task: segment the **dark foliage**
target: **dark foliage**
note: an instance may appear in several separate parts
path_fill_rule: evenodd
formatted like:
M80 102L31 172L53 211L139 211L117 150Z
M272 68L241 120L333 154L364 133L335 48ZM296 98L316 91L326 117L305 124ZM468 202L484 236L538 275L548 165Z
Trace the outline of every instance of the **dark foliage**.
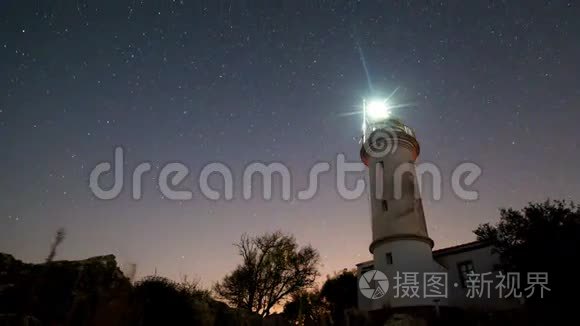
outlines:
M321 298L326 302L330 311L333 320L336 324L341 325L345 323L345 311L349 309L357 307L357 298L358 292L357 277L355 273L351 271L345 270L343 272L330 278L328 278L322 287L320 293Z
M319 292L315 291L312 292L302 291L292 295L290 300L284 305L284 315L291 323L301 325L319 325L324 323L328 311L325 303L321 299Z
M521 210L505 209L500 210L500 220L496 225L486 224L481 225L474 231L479 240L492 242L500 256L503 270L519 272L522 277L522 288L526 287L526 275L530 272L547 272L549 277L549 285L550 291L544 293L544 298L539 298L539 291L531 298L526 301L531 313L537 315L539 320L547 319L552 321L574 312L576 297L580 290L580 280L578 276L580 272L580 219L580 210L574 203L563 201L548 201L541 203L531 203Z
M137 319L135 324L144 326L153 325L183 325L194 324L195 320L195 313L192 304L192 293L187 289L166 278L155 276L150 276L135 284L133 296L134 315Z

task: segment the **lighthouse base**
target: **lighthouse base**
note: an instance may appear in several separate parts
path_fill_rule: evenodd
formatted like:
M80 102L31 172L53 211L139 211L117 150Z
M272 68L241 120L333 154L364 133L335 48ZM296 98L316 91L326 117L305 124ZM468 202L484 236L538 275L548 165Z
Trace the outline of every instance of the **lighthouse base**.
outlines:
M393 241L382 241L373 246L373 257L374 264L372 269L380 271L386 275L390 286L383 297L367 300L369 310L374 310L387 308L395 308L429 306L436 307L447 306L448 289L447 280L447 270L433 259L430 242L414 239L400 239Z

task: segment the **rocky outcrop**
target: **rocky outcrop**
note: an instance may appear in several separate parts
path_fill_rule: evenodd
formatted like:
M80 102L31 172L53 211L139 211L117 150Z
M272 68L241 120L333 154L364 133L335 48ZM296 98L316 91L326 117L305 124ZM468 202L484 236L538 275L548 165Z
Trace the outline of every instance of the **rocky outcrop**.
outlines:
M10 255L0 253L0 325L104 325L108 326L123 325L147 326L152 325L199 325L203 326L228 325L263 326L263 319L259 315L245 310L233 308L212 298L206 290L184 290L179 284L161 277L149 277L132 285L118 267L113 255L102 256L76 261L54 261L49 263L35 264L24 263Z
M0 253L0 315L25 318L34 318L47 325L52 324L88 325L95 324L97 318L105 315L120 319L119 313L111 313L116 310L123 311L121 305L125 305L131 289L131 284L117 266L114 255L101 256L77 261L57 261L41 264L34 264L24 263L7 254ZM114 320L110 320L111 324L115 324Z

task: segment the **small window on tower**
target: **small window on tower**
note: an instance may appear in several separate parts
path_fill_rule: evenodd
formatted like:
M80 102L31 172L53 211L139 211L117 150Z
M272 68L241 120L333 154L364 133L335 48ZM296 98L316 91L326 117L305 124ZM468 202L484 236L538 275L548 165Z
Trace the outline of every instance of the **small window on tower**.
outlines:
M386 261L387 265L391 265L393 264L393 260L392 253L388 252L387 254L386 252Z
M413 174L409 173L410 174L407 174L406 182L406 186L408 190L408 193L409 195L415 197L413 198L417 198L416 194L415 193L415 179Z
M388 201L384 199L382 201L382 207L384 211L388 211Z

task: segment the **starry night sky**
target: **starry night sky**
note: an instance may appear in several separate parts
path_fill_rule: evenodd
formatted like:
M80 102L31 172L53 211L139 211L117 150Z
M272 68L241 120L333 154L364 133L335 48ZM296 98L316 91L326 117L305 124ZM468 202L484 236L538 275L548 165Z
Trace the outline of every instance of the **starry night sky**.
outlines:
M479 223L498 220L498 207L521 207L527 203L552 198L579 199L580 75L580 11L576 2L562 1L540 2L458 1L438 3L391 1L166 1L158 0L104 1L98 0L44 1L0 1L0 249L26 261L43 261L56 230L62 226L68 233L56 256L60 259L77 259L113 253L122 267L136 262L140 277L154 272L174 279L198 277L207 286L221 277L239 262L233 244L243 232L254 234L280 229L321 250L324 275L369 259L368 247L371 237L368 198L346 201L337 194L332 173L322 175L318 195L309 201L284 201L275 192L273 200L242 200L239 182L232 201L203 199L197 187L197 174L206 163L223 162L232 168L238 181L244 166L253 161L285 163L292 171L295 190L306 186L309 167L320 161L335 163L336 155L343 152L349 161L358 161L361 117L345 114L359 109L363 97L388 94L398 87L393 102L414 104L395 113L415 130L422 147L420 161L436 163L444 174L443 200L423 199L429 232L438 248L474 240L473 230ZM150 161L155 168L144 180L144 199L133 201L127 185L117 200L103 201L95 198L87 185L90 171L100 161L112 161L116 144L125 147L126 181L139 162ZM181 202L163 199L156 185L159 166L176 160L188 166L191 172L183 186L194 191L194 200ZM484 172L473 188L480 192L480 200L468 203L455 197L449 187L451 170L464 160L478 163Z

